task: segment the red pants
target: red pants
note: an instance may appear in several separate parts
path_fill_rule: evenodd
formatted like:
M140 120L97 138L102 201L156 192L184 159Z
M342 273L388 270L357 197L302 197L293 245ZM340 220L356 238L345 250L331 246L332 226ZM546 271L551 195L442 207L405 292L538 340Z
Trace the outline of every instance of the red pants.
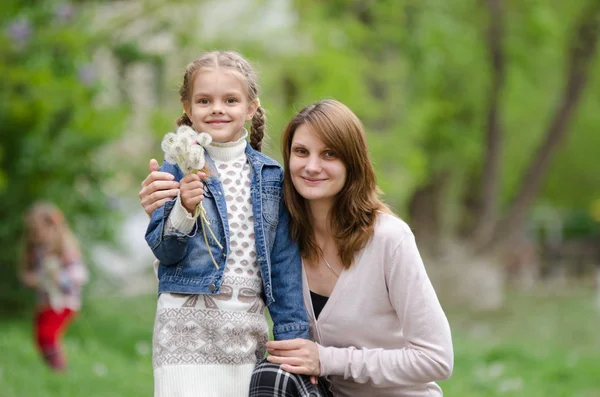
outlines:
M66 363L63 351L62 353L60 340L65 330L68 323L76 313L69 309L64 309L58 312L50 308L46 308L38 312L35 318L35 332L36 342L44 359L49 366L55 370L60 371L66 369Z

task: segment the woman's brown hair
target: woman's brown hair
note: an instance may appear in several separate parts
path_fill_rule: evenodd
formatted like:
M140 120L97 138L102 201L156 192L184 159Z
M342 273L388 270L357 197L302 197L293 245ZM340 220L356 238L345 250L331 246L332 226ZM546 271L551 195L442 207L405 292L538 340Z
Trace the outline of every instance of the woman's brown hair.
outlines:
M254 101L258 99L259 93L258 79L254 70L250 64L243 56L236 52L232 51L212 51L204 54L186 67L182 84L179 90L180 100L183 105L190 103L191 99L193 82L196 75L201 69L217 69L222 68L233 72L242 78L246 86L249 101ZM260 103L252 118L250 132L250 144L256 151L261 151L262 145L264 139L266 126L266 117L265 112ZM178 126L184 125L193 126L186 112L175 121Z
M282 136L282 150L285 168L284 175L284 195L286 205L290 213L290 231L292 238L298 242L302 256L312 262L321 260L322 253L315 240L310 212L307 202L296 190L293 185L289 168L292 141L297 128L302 125L308 126L340 159L345 165L347 174L345 184L336 197L328 217L329 222L342 264L346 268L350 267L357 252L364 247L373 234L376 219L378 212L392 213L379 196L380 192L376 184L376 176L368 152L364 128L357 116L345 105L335 100L322 100L304 108L289 122Z

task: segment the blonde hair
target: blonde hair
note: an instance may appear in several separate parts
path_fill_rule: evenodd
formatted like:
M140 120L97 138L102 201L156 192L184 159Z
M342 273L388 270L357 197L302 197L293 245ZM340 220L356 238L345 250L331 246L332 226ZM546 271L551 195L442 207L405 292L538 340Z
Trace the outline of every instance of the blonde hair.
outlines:
M245 81L249 101L254 101L258 99L259 94L258 79L254 70L248 61L239 53L232 51L212 51L204 54L186 67L182 84L179 89L180 101L184 106L191 101L192 89L194 79L197 73L203 69L226 69L238 75ZM265 112L260 103L252 118L250 132L250 144L256 151L261 151L266 128L266 117ZM192 126L192 122L185 113L176 120L177 125L187 125Z
M290 213L290 231L292 238L298 242L302 256L313 262L319 261L323 253L316 243L307 202L295 189L292 182L289 167L292 140L295 132L300 125L307 125L329 149L333 150L345 165L347 174L345 184L337 196L328 216L330 225L342 264L346 268L351 266L354 256L368 241L372 236L378 212L392 213L379 197L380 192L376 184L376 176L368 152L364 128L357 116L346 105L334 100L322 100L304 108L289 122L282 136L282 150L285 168L284 175L284 194L286 205Z
M25 230L24 237L24 250L21 263L21 271L29 269L31 265L30 261L32 252L36 247L38 243L34 238L35 228L38 227L40 221L44 227L51 227L55 228L53 242L47 247L48 251L60 257L68 255L80 255L80 250L78 242L68 225L63 213L58 207L49 202L44 201L40 201L33 204L26 213L24 219Z

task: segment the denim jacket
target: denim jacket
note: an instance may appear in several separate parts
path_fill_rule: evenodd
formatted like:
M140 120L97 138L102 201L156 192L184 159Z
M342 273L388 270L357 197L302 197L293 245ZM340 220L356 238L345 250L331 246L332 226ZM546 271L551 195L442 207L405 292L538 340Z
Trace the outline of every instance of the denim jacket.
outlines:
M257 260L261 273L264 297L274 324L273 333L276 340L299 338L308 338L308 322L305 307L303 303L301 259L297 244L290 238L288 228L289 214L284 204L282 191L283 169L278 163L247 145L246 155L251 168L251 193ZM153 212L145 237L147 242L160 263L158 270L159 293L200 294L215 294L220 291L227 257L231 249L225 195L212 159L206 153L206 160L212 174L205 183L203 204L211 228L223 249L220 249L207 229L208 248L205 242L199 219L189 235L176 232L164 233L166 222L176 200L169 201ZM159 170L174 174L176 182L185 176L178 166L164 162ZM218 266L217 270L210 256L209 248Z

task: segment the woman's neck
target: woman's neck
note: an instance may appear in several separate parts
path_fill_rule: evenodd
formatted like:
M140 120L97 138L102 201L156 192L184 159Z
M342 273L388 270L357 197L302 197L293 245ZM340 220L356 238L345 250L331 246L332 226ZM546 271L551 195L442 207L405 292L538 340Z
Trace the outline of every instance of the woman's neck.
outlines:
M313 231L317 244L322 248L328 241L333 240L333 234L329 220L330 211L332 207L332 203L318 200L309 201L309 207L311 214Z

